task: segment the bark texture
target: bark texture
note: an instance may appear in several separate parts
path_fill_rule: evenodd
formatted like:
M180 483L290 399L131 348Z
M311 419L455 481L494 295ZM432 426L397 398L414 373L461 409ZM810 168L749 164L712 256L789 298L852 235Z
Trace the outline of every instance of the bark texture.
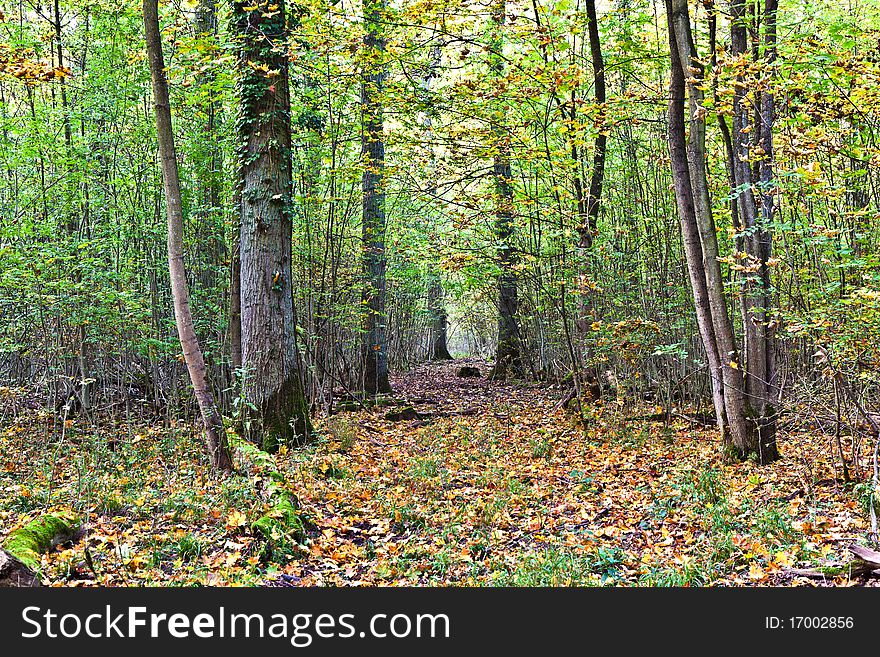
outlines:
M292 245L291 148L289 79L284 1L276 0L270 12L264 3L233 2L233 19L238 48L239 142L239 174L241 187L240 278L241 354L243 373L242 392L246 403L244 429L247 436L270 452L282 444L292 445L306 443L312 432L298 362L292 289L291 251Z
M758 445L758 434L753 423L749 421L742 368L732 324L728 312L707 178L705 141L706 127L703 100L704 68L696 54L686 0L666 0L671 62L669 137L676 197L682 224L682 232L701 336L707 353L713 386L713 401L725 451L743 458L755 454L761 462L765 462ZM686 139L684 118L685 89L687 93L690 120Z
M737 200L738 215L742 218L742 242L745 252L741 271L743 320L746 413L755 433L755 446L760 462L767 463L779 458L776 443L776 411L773 403L775 372L773 329L769 325L772 303L770 270L767 263L771 255L771 235L769 229L774 213L773 145L774 99L772 93L762 85L756 88L748 82L746 75L747 67L753 59L749 41L749 28L757 23L754 5L747 8L743 0L735 0L731 5L731 54L737 60L738 72L733 101L733 119L731 167L734 173L734 195ZM772 65L776 49L776 0L767 0L764 9L764 63Z

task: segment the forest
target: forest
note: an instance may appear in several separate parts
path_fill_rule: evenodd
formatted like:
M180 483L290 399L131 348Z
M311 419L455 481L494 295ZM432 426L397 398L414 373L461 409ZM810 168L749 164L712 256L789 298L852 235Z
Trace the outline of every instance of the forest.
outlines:
M199 586L297 587L404 586L820 587L878 585L880 570L880 5L874 0L47 0L0 0L0 585L72 587Z

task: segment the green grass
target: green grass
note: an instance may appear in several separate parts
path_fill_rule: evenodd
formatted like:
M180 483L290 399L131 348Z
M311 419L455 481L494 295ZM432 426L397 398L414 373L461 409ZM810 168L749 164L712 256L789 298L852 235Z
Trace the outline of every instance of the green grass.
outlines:
M542 587L557 586L601 586L622 583L623 577L623 569L626 563L627 556L621 549L610 547L601 547L595 551L584 553L556 548L551 548L529 554L524 558L511 565L503 561L494 560L487 564L489 571L487 584L494 586Z

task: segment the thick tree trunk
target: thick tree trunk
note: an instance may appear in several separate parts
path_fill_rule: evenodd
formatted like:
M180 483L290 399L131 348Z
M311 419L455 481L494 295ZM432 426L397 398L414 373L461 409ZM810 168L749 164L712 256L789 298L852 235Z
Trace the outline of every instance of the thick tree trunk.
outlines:
M362 85L362 152L364 164L362 179L362 225L364 281L363 302L366 312L364 338L362 348L364 365L363 390L370 395L391 392L388 374L388 361L386 327L385 187L384 172L385 149L384 145L383 88L386 74L384 60L385 41L383 35L385 0L364 0L363 8L366 31L364 38L364 71Z
M152 81L158 142L167 212L169 270L177 330L187 367L204 424L207 450L214 470L232 470L232 464L224 427L209 385L206 366L196 334L189 304L189 295L183 256L183 223L179 176L172 127L170 106L160 36L158 16L158 0L144 0L143 9L146 41Z
M250 415L243 424L247 435L267 451L274 451L280 445L302 444L310 438L312 430L297 357L292 287L291 156L289 70L286 42L285 6L283 0L272 3L278 8L268 12L265 5L253 5L235 0L233 4L233 22L238 43L239 159L241 189L240 276L242 366L244 372L243 393Z
M517 274L515 269L518 259L513 243L514 237L514 208L512 171L510 161L510 134L505 124L504 110L500 107L493 113L492 126L495 151L493 162L493 173L495 181L495 228L498 245L498 323L495 365L492 371L492 378L504 378L508 373L522 377L523 371L517 315L519 307ZM506 0L494 0L492 7L492 32L489 59L490 73L494 79L500 80L504 77L503 32L506 16Z

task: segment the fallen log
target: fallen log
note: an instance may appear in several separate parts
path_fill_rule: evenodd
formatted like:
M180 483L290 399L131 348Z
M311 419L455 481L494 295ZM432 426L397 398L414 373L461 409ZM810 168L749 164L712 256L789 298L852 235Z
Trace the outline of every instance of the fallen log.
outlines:
M0 587L37 587L41 585L37 574L22 562L4 550L0 550Z
M66 510L44 514L9 534L0 548L0 586L11 587L32 587L40 585L40 570L41 556L57 545L76 539L82 524L76 515Z
M856 545L852 545L847 548L856 557L844 565L830 565L804 569L791 568L786 570L786 574L812 578L822 578L844 576L851 578L869 575L874 576L880 576L880 553L865 547Z

